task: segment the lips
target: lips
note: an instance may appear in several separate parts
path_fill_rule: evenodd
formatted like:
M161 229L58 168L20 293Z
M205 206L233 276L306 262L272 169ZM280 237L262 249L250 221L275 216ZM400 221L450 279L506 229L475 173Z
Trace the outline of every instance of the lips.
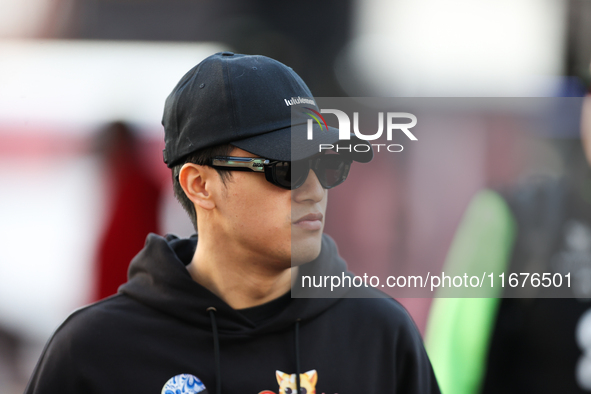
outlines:
M323 215L320 213L311 213L302 217L293 223L296 228L303 230L315 232L316 231L322 230L323 226Z
M304 216L295 222L294 223L294 224L298 224L307 221L322 221L323 217L324 216L320 213L311 213Z

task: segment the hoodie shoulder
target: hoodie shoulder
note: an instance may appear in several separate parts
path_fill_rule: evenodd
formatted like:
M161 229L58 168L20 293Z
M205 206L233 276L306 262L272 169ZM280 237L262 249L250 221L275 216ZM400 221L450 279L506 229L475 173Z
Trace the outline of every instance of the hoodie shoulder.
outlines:
M48 345L58 345L62 349L64 344L73 349L72 354L77 355L89 354L86 352L105 350L104 343L115 344L119 341L118 337L134 332L138 329L154 321L166 319L166 315L135 300L123 294L118 294L77 310L70 315L55 332Z
M128 297L119 294L75 311L64 321L54 333L46 345L30 380L25 393L44 393L59 392L68 394L86 391L89 372L97 368L105 368L106 360L118 359L118 353L133 332L147 320L157 312L149 309Z
M356 353L360 358L370 360L380 354L380 362L375 367L392 376L396 389L392 392L409 393L440 393L431 363L425 350L420 332L406 309L397 301L391 298L345 298L334 304L327 316L339 329L351 338L356 338ZM339 338L341 333L333 334Z
M343 309L342 313L354 311L354 318L359 321L363 322L370 327L373 333L377 329L384 330L388 336L404 335L405 336L410 335L412 340L422 343L419 331L411 317L405 308L397 301L389 297L384 297L380 298L345 298L341 300L335 306L336 309Z
M90 346L102 347L101 340L113 340L110 336L120 331L140 318L154 313L154 311L124 295L118 294L74 311L58 328L54 333L45 348L44 354L53 353L74 356L91 351Z

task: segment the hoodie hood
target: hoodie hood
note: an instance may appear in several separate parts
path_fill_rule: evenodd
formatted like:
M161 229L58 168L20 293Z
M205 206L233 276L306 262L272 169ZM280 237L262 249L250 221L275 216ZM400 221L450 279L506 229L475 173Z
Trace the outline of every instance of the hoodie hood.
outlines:
M213 307L217 310L216 317L220 333L244 334L255 335L281 330L293 325L298 320L303 322L315 318L336 303L346 294L347 290L342 288L331 294L331 298L294 298L285 309L275 316L257 325L232 308L216 295L192 279L186 267L190 262L194 254L198 240L196 235L185 240L169 234L164 238L155 234L148 234L145 246L130 264L128 282L120 287L118 291L145 305L193 325L211 327L211 321L207 309ZM336 244L328 235L323 234L321 252L315 260L300 267L298 275L342 275L346 270L346 263L338 254ZM302 294L303 289L296 287L302 283L299 277L292 291L292 298ZM306 297L322 293L309 293L310 289L306 289Z

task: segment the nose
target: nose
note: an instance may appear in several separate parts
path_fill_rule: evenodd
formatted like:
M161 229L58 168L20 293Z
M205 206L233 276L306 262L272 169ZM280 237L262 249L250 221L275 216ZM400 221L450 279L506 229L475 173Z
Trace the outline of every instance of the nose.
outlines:
M316 175L312 169L310 168L308 176L306 180L303 185L296 189L292 191L292 197L295 201L300 202L298 201L312 200L318 203L325 196L326 190L322 186L319 181Z

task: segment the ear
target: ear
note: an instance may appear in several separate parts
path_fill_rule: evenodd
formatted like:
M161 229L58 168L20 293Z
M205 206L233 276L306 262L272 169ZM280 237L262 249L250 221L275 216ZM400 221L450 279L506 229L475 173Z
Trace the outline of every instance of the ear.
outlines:
M214 180L212 173L208 167L190 163L186 163L181 169L179 173L179 182L186 195L195 205L207 210L215 208L215 202L212 193L212 187Z
M316 370L310 370L303 375L306 375L308 377L309 381L312 386L315 386L318 378L318 375Z
M278 384L281 385L281 383L284 379L289 377L289 375L278 370L276 372L276 376Z

